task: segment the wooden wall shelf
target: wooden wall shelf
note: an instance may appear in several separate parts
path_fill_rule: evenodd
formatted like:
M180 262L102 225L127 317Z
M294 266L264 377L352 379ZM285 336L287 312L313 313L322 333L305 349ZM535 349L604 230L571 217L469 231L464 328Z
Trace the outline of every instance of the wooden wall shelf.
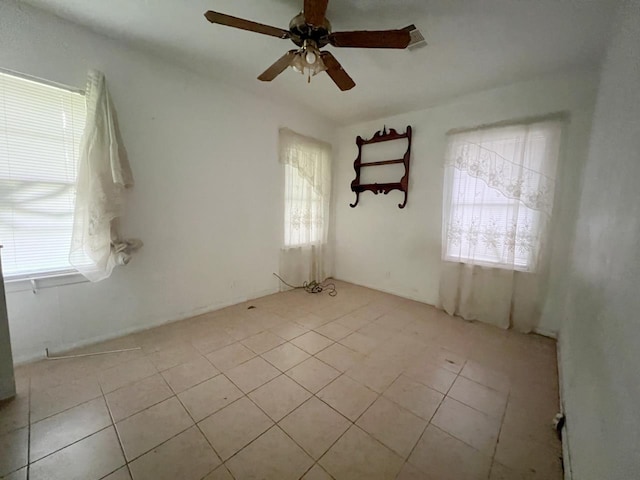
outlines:
M371 139L366 140L359 136L355 139L358 147L358 156L354 162L354 169L356 173L356 177L351 184L351 189L356 195L355 203L349 205L354 209L359 201L360 192L371 191L376 195L380 193L388 194L390 191L397 190L404 192L404 201L397 206L402 209L406 206L408 197L408 188L410 165L410 158L412 131L411 126L407 126L406 133L398 133L395 129L391 129L387 132L386 126L382 130L375 133ZM372 162L362 162L362 146L382 142L407 138L408 143L407 149L402 159L385 160ZM361 184L360 179L361 169L367 167L372 167L393 164L404 164L405 170L404 174L399 182L383 183Z

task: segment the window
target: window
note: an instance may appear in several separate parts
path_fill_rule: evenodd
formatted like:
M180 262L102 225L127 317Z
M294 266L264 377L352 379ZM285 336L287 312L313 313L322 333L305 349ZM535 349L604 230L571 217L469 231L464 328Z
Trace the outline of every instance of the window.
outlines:
M445 177L443 256L444 260L524 271L535 271L541 247L545 240L552 208L561 126L559 122L543 122L527 125L517 125L454 135L450 138Z
M81 138L85 123L85 102L82 94L0 72L0 242L3 246L2 255L4 274L7 279L27 278L74 271L69 262L69 256L75 199L75 186Z
M330 146L321 142L294 133L284 128L280 133L281 161L284 165L285 177L285 208L284 241L285 247L291 247L322 244L326 243L327 239L331 185L331 177Z

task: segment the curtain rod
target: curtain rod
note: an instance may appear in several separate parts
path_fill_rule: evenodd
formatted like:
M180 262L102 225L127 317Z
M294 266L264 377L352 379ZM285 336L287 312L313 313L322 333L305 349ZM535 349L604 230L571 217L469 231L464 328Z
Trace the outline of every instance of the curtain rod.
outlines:
M478 125L473 127L464 127L451 129L445 133L447 136L456 134L465 133L501 127L539 123L540 122L554 120L561 120L565 121L570 119L570 113L567 111L560 111L544 115L524 117L485 124Z
M0 68L0 72L8 75L17 77L34 82L61 89L80 94L85 96L85 91L82 89L42 78L16 71L1 67Z

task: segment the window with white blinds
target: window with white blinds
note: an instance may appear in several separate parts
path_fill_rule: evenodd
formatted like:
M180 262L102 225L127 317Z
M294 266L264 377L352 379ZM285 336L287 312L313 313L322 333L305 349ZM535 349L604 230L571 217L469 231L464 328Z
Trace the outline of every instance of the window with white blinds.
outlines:
M553 204L562 122L549 120L536 123L500 127L451 135L445 169L443 229L444 259L449 261L531 272L536 270L541 249L546 240Z
M85 103L83 94L0 72L0 242L3 246L2 259L5 278L14 279L43 276L76 270L69 264L69 256L75 199L75 189L80 143L85 124Z

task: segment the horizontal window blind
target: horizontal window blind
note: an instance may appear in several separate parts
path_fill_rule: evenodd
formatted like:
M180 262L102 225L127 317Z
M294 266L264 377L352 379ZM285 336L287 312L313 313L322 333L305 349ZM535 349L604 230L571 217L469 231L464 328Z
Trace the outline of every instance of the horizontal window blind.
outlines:
M536 270L541 249L546 237L552 210L555 187L555 179L562 126L559 121L546 121L538 123L508 126L457 134L450 138L445 168L443 227L444 239L444 260L531 272Z
M3 246L2 256L5 278L32 277L74 270L69 261L69 256L75 199L75 189L80 143L85 124L85 102L82 94L0 72L0 242Z

